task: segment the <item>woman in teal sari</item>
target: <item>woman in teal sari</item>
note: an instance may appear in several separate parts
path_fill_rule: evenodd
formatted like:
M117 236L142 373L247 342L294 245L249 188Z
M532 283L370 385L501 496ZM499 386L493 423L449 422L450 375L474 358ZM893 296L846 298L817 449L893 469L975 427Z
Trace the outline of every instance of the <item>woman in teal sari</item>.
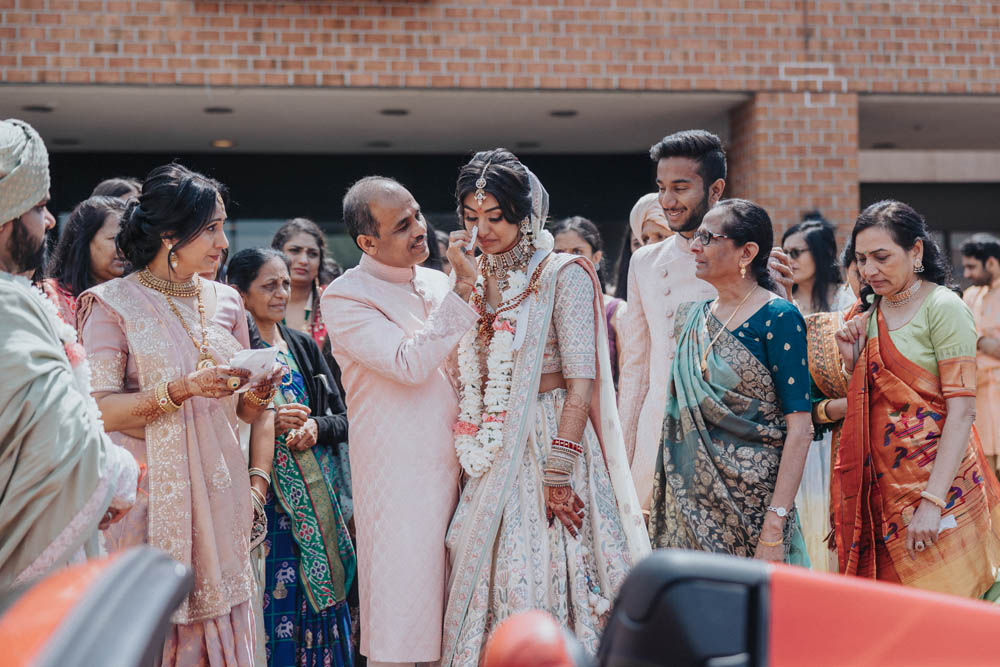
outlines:
M237 253L228 265L228 279L237 288L259 331L263 346L277 348L277 360L287 368L274 399L276 410L274 453L270 483L261 496L267 519L267 535L260 548L263 556L263 621L268 667L313 666L350 667L353 662L351 643L352 623L346 598L355 574L355 554L333 481L336 463L332 448L347 438L346 410L318 346L308 334L282 326L290 293L289 259L274 249L250 248ZM250 470L256 484L262 478L267 482L267 471Z
M812 434L810 385L805 321L795 306L773 293L775 286L766 266L774 234L766 210L744 199L721 201L706 215L690 246L697 265L696 275L714 286L720 294L716 300L682 304L677 317L677 347L670 384L662 447L658 456L650 521L650 536L654 548L670 547L692 549L801 564L808 563L793 505Z

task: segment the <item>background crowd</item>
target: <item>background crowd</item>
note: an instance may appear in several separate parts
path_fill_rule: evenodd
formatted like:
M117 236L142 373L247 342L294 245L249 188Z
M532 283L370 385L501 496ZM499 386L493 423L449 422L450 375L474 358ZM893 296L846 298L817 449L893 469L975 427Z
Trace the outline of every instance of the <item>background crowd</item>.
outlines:
M489 635L501 620L526 609L545 609L594 653L615 594L629 571L651 548L684 548L777 561L992 601L1000 594L1000 421L993 411L1000 407L1000 239L979 233L963 245L964 297L920 213L901 201L881 201L863 210L841 250L834 225L810 211L778 239L768 212L755 202L726 197L727 159L719 138L700 129L671 134L651 145L656 187L633 206L616 262L593 222L578 216L550 221L546 188L518 158L503 148L477 153L460 169L456 185L457 232L433 231L406 186L381 175L361 179L343 197L343 221L363 254L361 264L345 272L328 256L323 232L307 218L289 218L268 246L227 254L225 185L176 163L155 167L145 177L102 180L57 231L48 209L48 160L42 138L22 121L0 123L0 374L12 380L0 390L0 587L30 582L59 566L142 544L156 546L195 572L195 588L174 615L163 663L227 665L478 664ZM276 367L256 376L230 361L244 349L272 349Z

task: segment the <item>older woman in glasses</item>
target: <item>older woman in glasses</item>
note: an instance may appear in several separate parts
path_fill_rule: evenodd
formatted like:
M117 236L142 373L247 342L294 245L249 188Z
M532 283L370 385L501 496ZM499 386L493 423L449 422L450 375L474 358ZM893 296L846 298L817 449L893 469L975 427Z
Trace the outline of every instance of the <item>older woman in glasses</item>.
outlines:
M744 199L723 200L707 213L690 246L695 257L696 276L716 287L719 296L714 300L682 304L676 315L677 348L668 393L662 445L657 461L650 518L650 534L654 547L684 548L802 564L808 563L793 504L812 434L810 385L807 363L805 323L796 306L775 294L776 285L768 270L768 255L774 238L770 218L764 209Z

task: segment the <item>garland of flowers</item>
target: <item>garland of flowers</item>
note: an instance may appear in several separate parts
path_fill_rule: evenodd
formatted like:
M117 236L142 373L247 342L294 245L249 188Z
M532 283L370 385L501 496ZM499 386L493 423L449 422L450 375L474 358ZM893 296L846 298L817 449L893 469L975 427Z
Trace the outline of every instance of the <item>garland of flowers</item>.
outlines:
M510 397L517 316L520 308L503 306L518 299L529 290L530 283L523 268L508 273L508 287L501 295L501 304L497 309L491 325L492 331L483 332L479 326L467 332L460 341L458 352L459 377L461 382L460 410L458 419L454 426L456 452L463 468L471 477L479 477L489 469L502 445L502 435ZM480 274L475 285L472 301L482 321L485 316L485 278ZM481 338L487 338L487 382L483 391L480 363Z
M75 328L64 321L60 315L57 307L44 292L30 282L27 278L15 275L14 280L27 288L29 293L37 297L38 302L49 318L62 344L73 373L74 382L79 392L83 395L88 412L103 431L103 421L96 399L92 396L91 371L84 347L79 343Z

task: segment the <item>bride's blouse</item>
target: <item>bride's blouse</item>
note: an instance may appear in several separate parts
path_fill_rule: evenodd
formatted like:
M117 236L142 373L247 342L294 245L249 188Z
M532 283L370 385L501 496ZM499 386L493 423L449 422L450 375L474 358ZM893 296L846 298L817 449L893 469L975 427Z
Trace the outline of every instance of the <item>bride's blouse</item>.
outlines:
M562 269L557 278L554 309L551 324L548 330L542 369L543 373L561 373L565 379L576 378L596 379L595 294L593 280L583 267L574 262Z

